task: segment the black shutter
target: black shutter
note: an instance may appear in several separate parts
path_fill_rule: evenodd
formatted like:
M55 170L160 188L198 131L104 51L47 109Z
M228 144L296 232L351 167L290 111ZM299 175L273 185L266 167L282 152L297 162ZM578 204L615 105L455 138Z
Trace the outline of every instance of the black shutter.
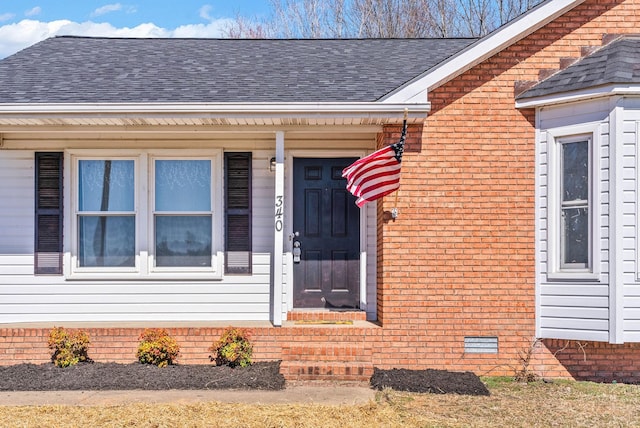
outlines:
M48 275L62 275L63 271L62 265L63 213L63 153L54 152L35 153L35 236L34 259L34 273Z
M225 274L252 274L252 224L251 202L252 198L251 191L252 186L251 179L251 153L247 152L240 153L228 152L225 156Z

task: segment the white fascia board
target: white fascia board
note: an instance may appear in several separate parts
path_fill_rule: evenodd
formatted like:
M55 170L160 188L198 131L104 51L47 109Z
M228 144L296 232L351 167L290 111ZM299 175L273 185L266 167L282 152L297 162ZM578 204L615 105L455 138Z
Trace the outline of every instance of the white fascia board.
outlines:
M615 96L636 96L640 95L640 85L627 85L613 84L611 85L603 86L576 91L556 94L532 98L517 100L515 104L515 108L533 108L560 104L584 101L599 98Z
M139 117L228 118L327 117L387 117L394 122L403 118L404 112L408 111L408 118L414 120L423 120L430 109L430 103L390 103L369 102L365 103L238 103L203 104L184 103L178 104L154 103L135 104L113 103L25 104L0 104L0 117L93 117Z
M526 13L504 25L423 74L385 97L382 102L399 103L416 102L416 100L427 100L427 92L449 81L502 50L527 36L585 1L586 0L548 0L535 7Z

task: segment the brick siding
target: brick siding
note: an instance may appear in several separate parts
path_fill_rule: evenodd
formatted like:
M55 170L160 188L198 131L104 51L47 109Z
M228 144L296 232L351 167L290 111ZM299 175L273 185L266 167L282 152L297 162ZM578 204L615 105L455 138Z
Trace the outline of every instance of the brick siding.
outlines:
M535 304L534 143L535 111L515 109L514 88L517 81L537 81L540 75L567 65L567 58L579 58L585 47L601 46L604 35L637 32L640 24L640 1L589 0L558 19L442 86L428 93L432 108L422 130L413 130L403 161L402 181L397 204L399 217L393 221L380 221L378 251L379 312L384 328L385 347L396 351L377 360L382 366L410 366L473 371L477 373L510 374L520 365L520 356L528 349L535 334ZM639 357L629 364L632 347L595 343L586 344L587 363L582 362L583 354L575 351L575 342L561 353L555 343L545 341L536 346L532 365L543 375L584 378L596 376L609 377L611 372L629 377L640 365ZM464 354L464 336L489 336L499 338L498 354ZM381 144L392 142L399 131L398 127L387 129ZM396 200L393 195L384 200L379 215L393 208ZM580 362L574 364L566 355L579 356ZM613 367L625 367L626 372L618 372Z
M283 360L282 371L288 379L366 379L375 367L436 368L496 375L513 374L521 365L521 357L530 348L535 331L534 230L534 111L514 108L514 88L517 82L536 81L538 76L568 63L567 58L578 58L585 47L600 46L604 34L636 33L640 25L640 0L588 0L567 14L428 94L433 109L423 126L410 126L399 194L387 196L378 208L378 238L377 305L379 326L292 326L252 329L256 360ZM639 378L638 344L614 345L590 342L536 341L530 368L542 376L625 381ZM46 341L48 329L0 329L0 364L50 361ZM98 361L133 362L141 328L88 328L93 343L91 357ZM179 363L208 363L208 347L222 333L220 328L177 328L168 330L183 347ZM464 353L464 336L498 336L497 354ZM398 141L400 127L387 127L378 137L378 146ZM396 206L400 217L391 220L387 213Z

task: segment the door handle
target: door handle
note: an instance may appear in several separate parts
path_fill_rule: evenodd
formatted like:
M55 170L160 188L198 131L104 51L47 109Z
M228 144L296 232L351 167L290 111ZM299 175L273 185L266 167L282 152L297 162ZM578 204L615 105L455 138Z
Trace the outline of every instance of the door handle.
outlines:
M293 262L296 263L300 263L301 259L301 250L300 245L301 245L299 241L294 241L292 255L293 253Z

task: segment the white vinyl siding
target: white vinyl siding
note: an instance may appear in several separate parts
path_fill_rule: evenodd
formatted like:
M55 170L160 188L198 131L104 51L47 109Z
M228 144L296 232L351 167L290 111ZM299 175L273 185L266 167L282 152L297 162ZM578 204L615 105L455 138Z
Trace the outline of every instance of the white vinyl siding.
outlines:
M0 228L0 235L4 236L12 233L14 237L10 240L0 239L0 323L22 322L119 321L224 321L229 320L268 321L270 312L271 253L267 250L273 241L271 223L254 219L253 275L249 276L226 276L216 281L182 281L82 280L67 281L63 276L33 276L34 151L1 151L0 156L0 175L10 174L0 189L0 200L11 200L9 204L0 204L0 216L4 221ZM253 191L254 205L268 207L272 203L273 181L261 182L261 191ZM258 178L264 175L260 167L266 154L255 153L254 172ZM4 199L8 189L21 189L22 197Z
M273 206L275 191L274 174L268 169L269 159L274 155L275 138L272 132L240 134L212 134L207 136L161 135L145 136L129 141L126 132L96 142L88 132L81 134L58 134L40 133L14 140L5 137L5 143L13 148L0 150L0 201L11 201L0 206L0 323L40 322L197 321L265 321L271 320L272 252L274 243ZM155 152L189 147L189 151L252 151L252 248L252 275L222 275L219 279L209 280L183 278L115 279L103 278L70 280L65 276L35 276L33 260L34 240L34 152L39 151L64 151L66 147L74 147L74 152L89 152L96 146L111 150L123 149ZM374 148L376 129L369 129L365 132L334 132L303 135L285 140L285 146L298 150L317 148L338 150L344 148L345 140L353 150L368 152ZM368 317L375 317L375 252L376 220L375 203L367 209L367 263ZM282 297L283 316L289 308L286 285ZM68 188L65 188L65 222L69 221ZM69 243L65 242L65 258L69 259ZM27 150L16 149L17 145L35 148ZM65 151L65 161L69 163L70 151ZM285 265L285 284L290 281ZM222 184L218 183L218 192L223 190ZM64 175L71 173L65 168Z
M19 265L23 265L22 257L33 255L34 247L34 234L33 219L35 206L34 197L34 151L2 151L0 155L0 255L0 276L2 272L2 266L12 265L8 260L20 259ZM33 257L28 261L31 265L29 273L33 274Z
M544 338L609 341L608 235L608 190L609 160L607 103L595 103L587 106L565 106L538 110L540 127L536 144L537 193L536 206L537 320L537 337ZM592 240L590 254L592 261L591 269L581 271L561 270L560 259L560 235L561 231L560 200L561 170L559 146L564 141L578 141L590 137L592 146L590 152L591 160L592 190L589 195L592 200L590 207Z
M640 342L640 179L640 97L613 97L609 100L587 102L540 110L540 137L537 143L537 265L538 337L550 338L603 341L613 343ZM556 134L567 129L579 128L586 123L597 126L599 130L600 146L594 169L595 184L600 186L597 201L600 209L599 224L596 232L599 236L600 273L595 281L564 281L548 276L549 249L548 186L549 182L548 153L550 141L545 137L550 129Z

